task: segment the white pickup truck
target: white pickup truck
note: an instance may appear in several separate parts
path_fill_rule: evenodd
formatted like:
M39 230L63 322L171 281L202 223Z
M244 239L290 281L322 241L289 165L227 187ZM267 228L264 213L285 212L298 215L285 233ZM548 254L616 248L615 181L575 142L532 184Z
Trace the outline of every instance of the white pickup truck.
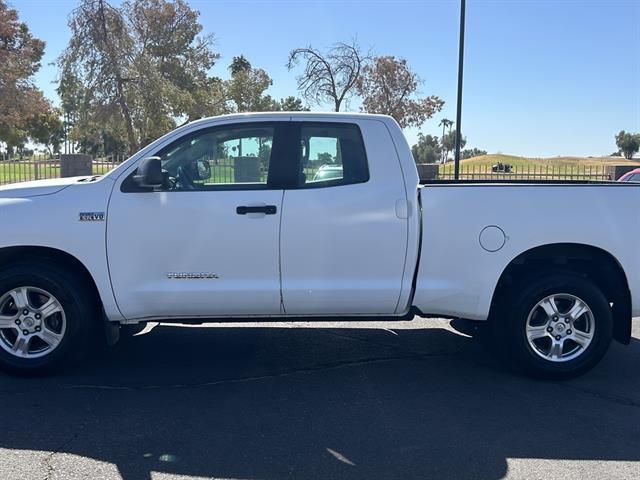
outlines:
M120 326L150 321L176 322L313 317L320 318L408 319L416 315L487 321L497 346L528 373L549 377L567 377L585 372L600 360L612 339L629 343L632 316L640 314L640 256L638 252L640 189L630 184L510 184L454 182L420 185L415 163L399 126L390 117L358 114L271 113L223 116L192 122L160 138L105 175L23 183L0 187L0 365L15 372L45 371L79 357L99 331L112 338Z

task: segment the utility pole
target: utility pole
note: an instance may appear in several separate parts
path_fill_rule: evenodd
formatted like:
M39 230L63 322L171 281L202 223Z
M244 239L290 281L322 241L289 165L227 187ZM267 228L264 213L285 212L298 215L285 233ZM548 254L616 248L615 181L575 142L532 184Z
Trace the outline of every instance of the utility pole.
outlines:
M459 46L458 78L457 99L457 106L456 129L454 167L454 179L458 181L460 173L460 155L461 133L462 100L463 82L464 41L465 29L465 8L466 0L461 0L460 17Z

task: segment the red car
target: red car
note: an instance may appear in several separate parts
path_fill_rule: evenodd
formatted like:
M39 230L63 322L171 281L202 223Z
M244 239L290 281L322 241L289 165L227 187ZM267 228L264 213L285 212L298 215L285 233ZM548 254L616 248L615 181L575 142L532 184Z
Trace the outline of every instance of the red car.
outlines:
M618 179L619 182L640 182L640 168L638 168L628 172Z

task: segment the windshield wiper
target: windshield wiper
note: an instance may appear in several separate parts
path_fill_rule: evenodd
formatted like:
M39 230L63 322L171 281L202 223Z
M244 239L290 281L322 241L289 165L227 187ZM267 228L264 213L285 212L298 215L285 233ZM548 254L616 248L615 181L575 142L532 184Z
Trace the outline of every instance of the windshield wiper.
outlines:
M87 178L83 178L77 181L80 182L93 182L97 180L99 178L103 176L101 175L95 175Z

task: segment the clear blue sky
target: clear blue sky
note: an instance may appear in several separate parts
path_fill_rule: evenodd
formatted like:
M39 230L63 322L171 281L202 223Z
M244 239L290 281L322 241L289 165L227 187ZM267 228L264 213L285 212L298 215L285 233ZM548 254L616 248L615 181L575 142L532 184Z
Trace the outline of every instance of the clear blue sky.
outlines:
M490 151L532 156L578 155L603 155L615 151L614 134L621 129L640 132L640 0L468 0L463 129L470 147L479 147ZM426 133L439 133L438 121L444 116L455 120L459 0L385 1L328 0L311 2L287 0L242 1L187 0L200 13L205 32L215 33L215 48L222 56L212 73L226 77L226 69L233 55L244 54L254 66L266 69L275 82L269 93L278 98L296 93L295 74L285 68L287 53L294 47L309 45L323 47L356 37L363 46L372 48L375 53L404 57L425 81L421 92L441 96L446 102L444 110L421 128ZM50 98L55 98L56 67L49 65L64 48L68 40L67 16L77 4L77 0L9 0L37 36L47 43L42 69L36 77L37 83ZM411 143L416 138L417 130L407 131Z

